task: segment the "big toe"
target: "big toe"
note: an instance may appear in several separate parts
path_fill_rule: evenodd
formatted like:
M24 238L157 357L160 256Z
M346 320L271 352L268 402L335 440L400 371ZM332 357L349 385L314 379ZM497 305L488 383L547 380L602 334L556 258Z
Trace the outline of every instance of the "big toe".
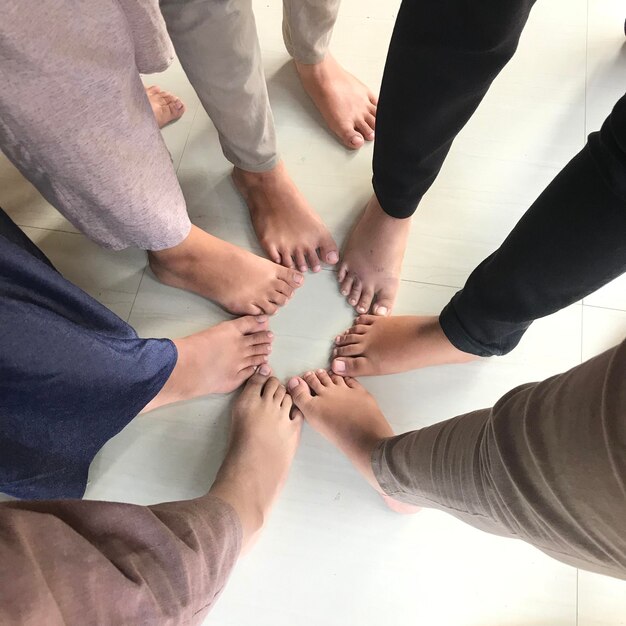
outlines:
M394 304L395 298L395 293L392 294L388 292L381 292L377 297L376 301L372 310L373 314L379 316L386 316L390 314L392 310Z
M242 394L258 396L260 397L263 387L267 381L272 371L269 365L264 364L257 368L256 372L249 379L242 393Z
M337 358L332 361L331 368L334 373L343 376L356 376L367 375L368 369L368 360L364 357L359 356L355 357L345 357Z
M287 386L290 396L291 396L295 406L299 409L306 415L305 409L307 404L312 398L311 391L307 383L302 378L296 377L292 377L289 381Z

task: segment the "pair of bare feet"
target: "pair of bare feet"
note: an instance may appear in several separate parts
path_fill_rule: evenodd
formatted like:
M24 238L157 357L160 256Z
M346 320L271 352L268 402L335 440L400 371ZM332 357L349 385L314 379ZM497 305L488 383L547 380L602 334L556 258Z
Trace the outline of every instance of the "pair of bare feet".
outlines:
M389 508L398 513L415 513L419 508L387 496L380 487L372 469L371 458L374 450L384 439L393 436L393 431L372 396L354 379L332 375L325 371L310 372L290 380L286 389L277 378L270 377L271 369L267 364L262 364L246 385L233 406L230 439L227 454L209 493L231 504L241 520L243 532L242 553L248 551L260 532L276 499L284 486L299 443L303 419L346 455L365 479L382 497Z
M255 255L247 253L194 228L188 238L178 246L162 251L149 253L151 267L161 282L198 293L213 300L235 314L272 313L286 301L277 293L290 296L294 288L302 282L302 277L288 273ZM334 265L339 261L339 250L329 231L294 184L283 162L265 172L251 172L235 167L232 180L249 207L254 228L262 246L274 264L301 272L320 270L323 264ZM372 300L376 297L379 313L391 308L397 285L405 238L389 245L379 237L394 237L392 217L386 220L382 210L376 216L369 206L348 242L340 270L342 289L360 312L368 312ZM347 148L357 149L374 138L377 99L369 89L340 66L330 54L318 64L295 64L304 88L317 106L329 127ZM185 109L181 100L155 86L145 89L160 127L179 119ZM224 285L240 282L240 276L247 276L248 287L235 296L216 283L214 267L225 258L232 258L232 264L219 266ZM384 250L381 259L372 254L372 242L378 233L377 249ZM276 281L290 285L285 291ZM376 220L388 223L382 230Z

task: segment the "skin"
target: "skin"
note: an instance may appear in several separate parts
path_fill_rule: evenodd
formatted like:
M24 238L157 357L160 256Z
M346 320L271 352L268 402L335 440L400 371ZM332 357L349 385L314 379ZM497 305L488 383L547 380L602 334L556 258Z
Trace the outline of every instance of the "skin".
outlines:
M374 141L377 98L366 86L340 66L331 54L327 54L323 60L315 64L295 63L302 85L320 112L330 129L346 148L353 150L361 148L366 141Z
M278 264L304 272L309 268L314 272L320 271L322 264L335 265L339 259L338 247L327 228L298 189L289 175L282 160L273 170L262 172L249 172L235 167L232 176L235 185L248 205L254 229L263 248L271 260Z
M165 284L197 293L216 302L231 313L242 315L274 314L280 307L285 305L304 279L301 273L281 266L217 238L192 225L190 233L184 241L172 248L148 252L150 267L158 279Z
M478 358L474 355L463 352L452 345L442 329L437 316L406 316L384 317L369 315L361 315L355 319L354 325L336 338L331 367L334 373L344 376L368 376L398 373L435 365L469 362Z
M257 367L267 363L272 347L273 335L269 329L268 316L248 316L221 323L204 331L182 338L173 340L178 352L177 362L169 378L157 396L143 409L144 413L169 404L215 393L228 393L238 388L253 375Z
M378 315L389 315L393 309L399 285L402 263L410 229L410 219L395 219L383 211L375 196L372 196L364 212L357 221L344 247L338 271L338 278L340 291L359 314L371 312Z
M180 119L186 110L184 103L176 96L166 91L162 91L160 87L154 85L144 88L151 106L155 118L160 129Z
M238 513L243 529L243 543L242 552L249 550L261 531L272 507L284 486L300 440L302 421L301 415L290 416L292 401L285 388L276 378L269 376L271 369L263 364L251 378L235 402L233 409L229 447L224 461L209 493L229 503Z
M379 485L372 469L371 459L373 451L380 443L394 434L391 427L380 410L374 398L354 379L330 374L324 370L317 370L289 380L288 388L294 404L311 426L346 455L372 488L380 494L389 508L399 513L415 513L419 508L399 501L387 496Z

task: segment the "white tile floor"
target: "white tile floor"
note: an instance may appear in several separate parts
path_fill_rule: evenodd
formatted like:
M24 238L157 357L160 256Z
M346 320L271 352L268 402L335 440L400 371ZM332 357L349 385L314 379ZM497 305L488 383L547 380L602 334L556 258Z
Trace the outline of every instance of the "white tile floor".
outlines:
M286 489L256 550L241 563L207 623L224 626L399 626L626 625L626 583L572 569L521 543L482 534L439 512L425 511L411 518L397 517L386 510L343 457L307 428ZM530 203L572 155L583 146L587 132L597 129L626 84L626 48L622 29L626 11L623 0L546 0L535 8L518 51L455 144L441 174L416 216L405 265L397 313L437 313L480 260L495 248ZM408 430L489 404L514 385L553 374L578 363L620 340L626 330L625 276L578 303L534 325L517 350L506 358L365 381L397 430ZM191 333L227 317L220 309L201 298L160 286L146 268L144 253L131 250L119 253L102 250L81 236L4 160L0 162L0 202L69 278L131 322L143 336L174 336ZM93 464L87 497L144 503L192 497L205 491L221 460L227 431L230 397L214 397L137 418L102 450ZM281 3L276 0L254 1L281 150L296 180L340 242L370 193L371 146L356 154L343 150L320 125L319 116L301 91L280 37ZM243 203L229 182L229 166L221 154L214 129L177 64L164 74L150 80L183 96L189 108L184 120L164 130L194 221L219 236L259 252ZM310 277L289 306L271 321L277 337L272 364L279 377L325 365L332 337L351 321L351 312L337 292L332 272ZM332 44L337 57L377 90L398 1L344 0Z

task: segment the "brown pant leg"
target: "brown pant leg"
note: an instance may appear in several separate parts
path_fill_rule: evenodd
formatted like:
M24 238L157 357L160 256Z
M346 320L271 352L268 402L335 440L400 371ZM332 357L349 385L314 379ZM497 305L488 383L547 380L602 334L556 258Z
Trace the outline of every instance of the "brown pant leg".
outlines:
M173 502L148 507L108 502L87 501L9 502L0 505L0 623L55 626L59 624L88 626L105 624L136 625L196 624L201 622L221 592L238 557L241 544L241 526L237 514L230 505L211 495L189 501Z
M575 566L626 579L626 384L626 342L565 373L540 382L521 386L505 395L493 408L474 412L416 431L390 438L379 445L372 456L374 472L384 492L399 500L448 512L465 522L488 532L522 539L560 560Z

